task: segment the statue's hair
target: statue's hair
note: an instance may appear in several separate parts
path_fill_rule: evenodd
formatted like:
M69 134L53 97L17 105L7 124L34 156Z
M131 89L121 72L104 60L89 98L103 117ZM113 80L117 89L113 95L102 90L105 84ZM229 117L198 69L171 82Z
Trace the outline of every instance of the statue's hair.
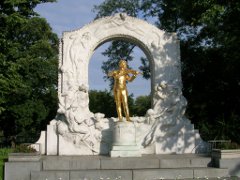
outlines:
M123 59L122 58L119 62L119 65L124 64L128 65L127 64L127 61Z

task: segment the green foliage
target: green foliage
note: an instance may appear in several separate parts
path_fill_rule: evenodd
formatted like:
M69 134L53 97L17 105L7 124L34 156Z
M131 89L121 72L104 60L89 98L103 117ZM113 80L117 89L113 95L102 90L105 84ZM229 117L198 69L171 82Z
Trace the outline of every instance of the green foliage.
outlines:
M220 149L224 150L235 149L240 149L240 145L236 143L232 142L228 141L230 142L224 142L216 143L216 147L213 148L216 149Z
M51 0L31 0L27 1L13 0L4 0L0 2L0 88L0 119L1 129L5 136L25 135L23 136L36 135L41 129L45 128L46 122L53 117L56 111L57 99L56 87L57 77L57 63L58 39L56 34L52 33L52 30L45 19L38 17L38 15L33 11L37 4L47 2L54 2Z
M12 14L16 12L21 15L25 17L29 17L34 15L38 15L34 12L34 9L38 4L43 3L50 2L54 2L57 0L2 0L0 3L0 12L5 14L7 15Z
M135 17L139 15L139 9L140 7L139 0L105 0L103 3L98 6L96 6L94 7L94 11L97 12L97 16L96 18L102 17L104 16L108 16L112 15L116 13L124 12L130 15Z
M0 180L3 180L4 176L3 178L4 167L4 163L8 157L8 154L12 152L12 149L5 148L1 148L3 149L0 149Z
M150 64L147 58L142 57L140 58L142 65L138 68L142 71L143 75L143 78L148 79L151 77L150 66Z
M21 145L17 145L13 150L14 153L32 153L36 152L36 150L28 145L26 144L19 144Z
M106 91L102 91L92 90L90 91L89 92L89 108L91 112L95 113L99 112L104 113L106 117L117 117L117 114L115 108L115 104L113 95L109 92L105 90Z
M141 96L137 97L135 101L134 102L133 112L135 116L145 116L145 115L147 111L147 110L151 108L151 99L150 95L148 96Z
M105 117L117 117L116 106L115 107L114 97L111 92L105 91L107 90L103 91L102 91L93 90L89 91L89 107L91 112L95 113L100 112L105 114ZM151 101L150 96L141 96L136 98L136 100L133 99L132 95L131 95L129 96L128 97L128 104L131 117L132 116L143 116L145 115L147 110L149 109L151 105Z
M204 1L196 5L201 7L202 11L198 19L195 16L195 24L202 24L202 30L192 38L187 41L183 41L181 49L184 67L183 71L184 93L188 100L189 104L187 113L201 131L205 139L230 139L233 141L240 143L239 138L240 117L238 104L240 103L239 95L240 85L239 87L240 77L239 70L240 66L239 57L239 47L236 46L237 42L240 42L240 32L237 30L240 26L240 22L233 18L239 11L240 4L232 2L221 3L213 2L213 4L209 4ZM208 127L208 131L201 128L203 123Z
M177 32L179 38L181 42L181 54L182 66L183 92L188 101L187 115L200 130L202 137L207 140L212 139L230 139L235 142L240 143L240 137L239 133L240 129L240 98L239 94L240 90L240 63L239 59L240 55L240 33L239 29L240 25L238 18L240 11L240 2L236 1L196 0L181 1L175 0L150 0L126 1L129 7L136 7L128 10L124 5L116 1L117 4L113 5L113 1L109 0L105 0L102 4L95 8L98 17L110 15L116 12L126 12L127 14L146 19L156 19L156 25L160 28L169 32ZM142 69L145 73L145 77L147 77L148 66L145 59L143 62ZM113 59L119 57L114 55L112 47L110 47L107 55ZM105 67L106 72L108 67Z

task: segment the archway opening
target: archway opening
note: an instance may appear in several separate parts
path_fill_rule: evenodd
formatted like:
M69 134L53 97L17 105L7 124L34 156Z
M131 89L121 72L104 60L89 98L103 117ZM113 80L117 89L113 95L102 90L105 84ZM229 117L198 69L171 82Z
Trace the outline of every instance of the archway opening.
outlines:
M118 38L111 38L104 41L97 46L94 51L90 60L89 65L89 89L90 87L89 96L89 105L90 111L95 112L93 113L99 112L104 113L108 117L117 117L114 99L111 89L110 81L106 77L106 70L102 67L104 62L112 61L108 59L109 57L102 55L106 53L107 49L113 41L120 39ZM146 114L147 109L151 108L151 79L143 78L143 75L139 75L135 80L127 85L129 96L129 103L128 101L131 116L142 116ZM129 43L131 47L133 47L131 54L131 58L127 58L123 55L118 57L116 60L117 61L122 58L128 61L129 68L136 70L141 72L143 65L141 58L145 59L146 66L150 64L149 55L147 58L146 51L147 50L143 51L143 47L139 47L139 43L130 40L125 38L125 40L121 39L122 42ZM121 51L120 47L116 47L116 51ZM114 67L115 70L119 67Z

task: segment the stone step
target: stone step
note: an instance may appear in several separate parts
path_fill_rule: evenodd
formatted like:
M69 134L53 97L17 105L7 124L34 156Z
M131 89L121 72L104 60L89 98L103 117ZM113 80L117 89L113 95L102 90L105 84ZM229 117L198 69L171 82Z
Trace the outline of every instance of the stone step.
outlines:
M207 157L190 157L188 156L184 158L173 158L179 156L167 156L161 157L163 156L147 156L139 157L117 158L113 158L101 156L64 156L66 157L53 156L43 157L43 170L82 170L91 169L95 170L100 169L145 169L170 168L180 168L211 167L211 158Z
M149 179L147 180L154 179L187 179L192 178L196 179L201 178L218 178L225 177L228 175L228 171L227 169L207 168L192 168L194 169L188 168L181 168L175 169L171 168L173 169L162 169L142 170L134 170L133 173L133 180L144 180Z
M212 167L211 158L179 158L177 159L160 159L160 168L185 168L190 167L188 168L199 167Z
M43 170L74 170L93 169L100 169L101 165L100 166L100 161L98 157L99 156L75 156L77 157L71 156L44 156L46 157L42 157Z
M135 180L166 179L201 179L211 178L216 179L219 177L228 176L228 169L215 168L207 167L211 161L209 157L187 154L189 155L148 155L140 157L118 158L112 158L105 156L42 156L39 161L16 161L5 162L5 180L76 180L95 180L103 179L108 180L126 179Z
M69 171L31 171L31 180L121 180L136 180L169 179L190 179L213 178L217 179L222 177L226 177L228 173L228 169L206 168L179 168L175 169L171 168L172 169L148 169L126 170L91 170Z

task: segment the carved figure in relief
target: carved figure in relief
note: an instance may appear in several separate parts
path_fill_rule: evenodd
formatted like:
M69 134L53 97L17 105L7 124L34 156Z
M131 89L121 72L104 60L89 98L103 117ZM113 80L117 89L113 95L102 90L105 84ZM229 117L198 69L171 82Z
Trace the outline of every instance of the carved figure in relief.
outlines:
M95 130L94 120L91 117L94 115L89 112L85 112L85 108L88 104L88 92L87 94L88 89L86 85L82 85L78 87L70 87L66 93L59 97L59 103L58 116L59 120L60 115L64 115L60 122L58 124L58 133L64 137L65 139L73 141L76 146L80 146L82 144L89 148L92 152L98 152L98 146L100 137L97 136L101 135L96 128Z
M146 118L145 123L150 125L154 123L155 119L155 113L153 109L148 109L145 116L146 116Z
M117 112L119 120L120 121L122 121L123 117L122 116L122 105L123 107L124 113L127 121L131 121L130 118L129 114L128 101L128 93L126 85L127 81L131 82L132 81L137 77L135 76L141 73L135 70L127 69L127 62L124 60L120 60L119 65L119 70L115 70L108 73L108 77L109 76L114 78L114 89L113 87L115 101L116 105ZM130 78L129 74L133 74Z
M81 79L86 76L87 73L84 68L81 70L80 71L79 67L85 67L89 65L88 64L86 60L89 54L88 51L88 49L90 46L92 38L91 37L91 33L89 32L84 32L80 37L73 35L69 37L71 41L71 42L69 46L69 50L67 51L68 63L65 64L65 66L69 66L73 73L73 76L68 78L67 81L73 81L73 85L79 83L79 79Z
M155 90L154 98L157 100L153 105L154 109L156 108L160 108L158 107L163 105L162 104L167 97L167 93L166 90L167 86L167 82L166 81L162 81L162 82L157 85L156 85L154 90Z
M157 102L154 106L155 120L150 131L145 137L142 145L145 147L153 142L154 142L157 137L155 136L161 136L162 132L162 131L167 132L165 135L176 134L185 124L185 122L180 120L183 120L184 115L187 103L186 99L183 97L180 86L179 86L175 84L169 84L165 81L161 81L155 88L155 97L158 101ZM162 109L159 112L158 109ZM173 131L174 128L174 133Z
M102 33L108 31L112 31L112 29L114 29L118 30L120 26L126 29L135 33L136 33L141 36L145 34L145 31L144 33L143 28L132 24L131 19L128 19L127 21L128 16L124 13L120 13L113 16L108 19L107 20L105 24L96 29L95 33L93 33L97 36L101 36Z
M88 92L87 94L88 88L84 85L82 85L78 87L72 86L70 86L67 92L63 94L59 98L59 106L58 113L60 114L64 114L65 116L65 120L69 125L69 127L70 131L75 132L85 133L84 128L81 128L81 126L85 126L84 123L85 120L93 116L87 107L88 105Z

